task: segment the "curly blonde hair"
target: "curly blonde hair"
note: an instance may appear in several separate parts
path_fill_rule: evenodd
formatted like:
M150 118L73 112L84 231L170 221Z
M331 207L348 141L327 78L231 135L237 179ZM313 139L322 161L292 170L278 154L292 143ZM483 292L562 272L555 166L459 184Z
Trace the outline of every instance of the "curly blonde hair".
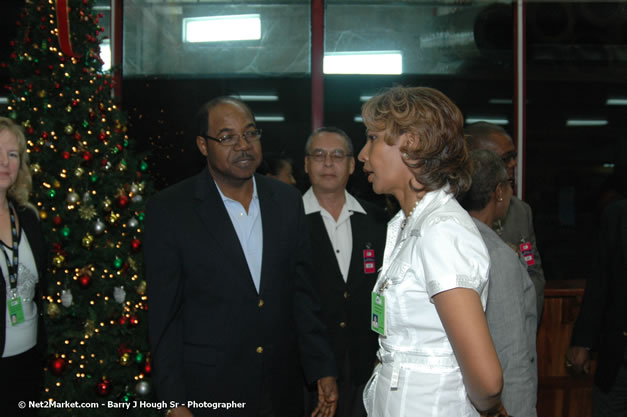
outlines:
M385 132L384 142L393 146L400 136L406 133L412 134L417 140L409 141L399 149L403 154L403 161L407 165L422 188L418 189L410 183L410 187L416 191L432 191L449 184L451 192L456 196L468 190L471 184L471 164L463 133L463 117L461 111L449 98L439 91L429 87L406 87L397 86L388 89L368 100L362 107L362 116L364 123L369 130Z
M8 198L20 205L25 206L32 206L29 202L29 198L32 187L32 179L29 164L29 159L27 151L26 139L22 127L9 118L4 117L0 117L0 132L7 130L15 136L17 140L19 154L20 164L18 171L16 180L12 186L8 189L7 194Z

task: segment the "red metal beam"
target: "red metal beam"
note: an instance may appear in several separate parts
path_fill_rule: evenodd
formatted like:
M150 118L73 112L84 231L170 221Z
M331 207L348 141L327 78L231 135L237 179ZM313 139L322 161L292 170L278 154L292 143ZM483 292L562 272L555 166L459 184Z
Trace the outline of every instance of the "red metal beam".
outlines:
M325 0L312 0L311 5L311 76L312 82L311 101L312 123L312 131L324 125L324 95L323 72L324 42L324 28Z
M112 12L111 20L112 24L111 31L112 61L114 87L113 94L117 102L121 102L122 98L122 64L123 42L123 0L111 0Z

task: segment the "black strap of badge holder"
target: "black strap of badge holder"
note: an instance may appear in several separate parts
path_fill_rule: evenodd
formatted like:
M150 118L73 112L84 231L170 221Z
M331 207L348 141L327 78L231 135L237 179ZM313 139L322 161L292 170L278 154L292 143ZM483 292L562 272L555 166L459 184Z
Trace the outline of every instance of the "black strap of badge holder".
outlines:
M5 257L8 271L9 275L9 281L11 290L15 290L17 287L18 272L19 258L19 244L18 240L16 223L13 205L9 203L10 220L11 224L12 241L12 245L11 249L12 253L12 259L10 260L6 252L3 249L2 252Z

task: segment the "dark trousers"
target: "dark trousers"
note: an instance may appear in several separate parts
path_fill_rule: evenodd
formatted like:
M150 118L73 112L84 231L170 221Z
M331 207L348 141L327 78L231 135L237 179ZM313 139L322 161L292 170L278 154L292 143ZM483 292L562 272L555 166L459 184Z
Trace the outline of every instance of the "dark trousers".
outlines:
M3 416L10 417L33 417L38 415L38 409L29 407L29 401L40 401L41 394L43 386L43 363L36 347L35 347L21 354L5 358L0 358L0 376L3 380L2 385L4 388L0 390L0 409ZM20 402L24 402L24 408L20 407Z
M603 392L595 385L593 405L593 417L627 417L627 351L626 349L623 363L619 370L617 377L609 392Z

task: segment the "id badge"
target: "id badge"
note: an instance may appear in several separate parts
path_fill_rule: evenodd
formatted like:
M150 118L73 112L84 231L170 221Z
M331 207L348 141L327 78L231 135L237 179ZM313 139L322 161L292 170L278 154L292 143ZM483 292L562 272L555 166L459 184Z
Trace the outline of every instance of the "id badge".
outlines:
M371 306L371 330L381 335L385 335L385 296L372 291Z
M533 254L532 246L530 242L524 242L520 244L520 250L522 255L528 266L534 265L535 264L535 260Z
M21 299L20 297L16 297L8 300L8 310L11 323L14 326L24 322L24 314Z
M372 274L376 272L375 258L375 254L374 249L364 249L363 251L364 267L364 273L367 274Z

